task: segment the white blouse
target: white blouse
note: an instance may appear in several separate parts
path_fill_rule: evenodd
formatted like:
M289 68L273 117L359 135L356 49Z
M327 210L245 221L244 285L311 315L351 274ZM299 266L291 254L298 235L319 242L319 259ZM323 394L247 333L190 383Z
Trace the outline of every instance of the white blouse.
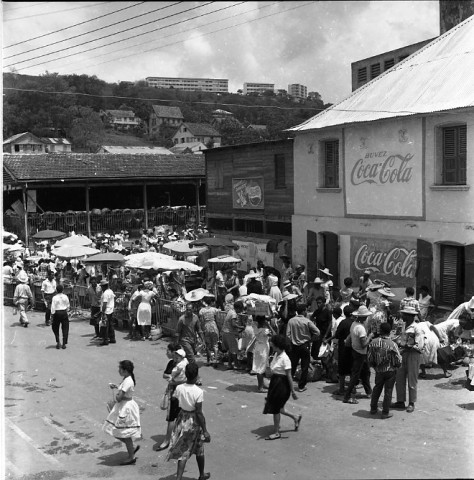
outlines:
M282 353L275 355L272 361L270 366L272 373L282 375L286 375L286 370L291 369L291 362L287 354L283 351Z

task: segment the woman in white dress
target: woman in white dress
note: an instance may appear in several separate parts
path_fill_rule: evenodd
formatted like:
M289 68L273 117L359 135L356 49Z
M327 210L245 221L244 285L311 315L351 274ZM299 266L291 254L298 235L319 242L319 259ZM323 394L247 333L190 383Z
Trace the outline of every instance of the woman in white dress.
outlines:
M271 331L265 317L263 316L256 316L257 326L257 330L252 347L253 347L253 354L252 371L257 374L258 390L259 393L263 393L267 390L264 385L264 378L269 359L270 347L269 338L274 332Z
M426 321L431 311L435 307L433 299L429 294L429 290L427 286L420 286L420 293L418 301L420 309L420 312L419 316L422 321Z
M114 383L109 384L110 388L119 390L114 396L113 406L107 418L103 428L105 432L116 438L124 443L127 449L128 455L128 460L119 465L131 465L136 463L135 453L139 450L140 446L134 447L133 440L141 438L140 414L138 405L133 399L133 393L136 384L134 374L134 366L132 362L128 360L124 360L119 363L119 373L123 378L122 383L118 386Z
M137 325L143 342L150 336L152 314L151 301L157 294L153 291L153 282L149 281L144 283L144 287L136 299L140 299L140 303L137 310Z
M269 296L275 299L275 300L277 304L282 300L282 294L280 289L278 285L279 285L279 281L277 276L271 273L270 273L267 278L268 284L270 288L269 292Z

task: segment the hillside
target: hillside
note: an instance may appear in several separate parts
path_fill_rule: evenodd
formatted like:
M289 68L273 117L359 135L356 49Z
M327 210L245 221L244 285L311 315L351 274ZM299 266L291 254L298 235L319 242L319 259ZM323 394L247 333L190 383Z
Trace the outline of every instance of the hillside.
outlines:
M9 73L3 73L4 89L4 105L3 134L5 138L17 133L28 131L40 136L63 136L72 140L74 147L94 149L97 145L111 142L107 138L108 133L100 119L99 111L109 109L131 109L144 123L132 133L147 144L169 146L171 131L165 129L153 138L148 138L146 126L153 104L179 106L187 122L211 123L213 110L222 109L233 113L244 128L225 122L219 126L223 145L242 143L261 140L269 140L288 137L288 133L282 131L313 116L331 104L324 104L322 100L307 100L297 104L291 99L268 92L261 96L246 96L234 93L224 94L214 94L203 92L187 92L171 89L159 89L147 87L144 80L133 85L107 83L94 76L80 75L62 75L47 72L43 75L32 76ZM265 132L245 128L250 124L267 125Z

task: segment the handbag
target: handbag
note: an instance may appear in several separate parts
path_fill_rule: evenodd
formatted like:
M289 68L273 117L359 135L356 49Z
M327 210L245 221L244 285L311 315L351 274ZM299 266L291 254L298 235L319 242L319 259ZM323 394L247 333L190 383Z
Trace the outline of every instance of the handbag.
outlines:
M169 389L167 388L161 399L160 404L160 409L163 410L168 410L170 399Z
M325 358L329 355L330 349L330 348L329 344L322 344L320 347L318 355L318 358Z

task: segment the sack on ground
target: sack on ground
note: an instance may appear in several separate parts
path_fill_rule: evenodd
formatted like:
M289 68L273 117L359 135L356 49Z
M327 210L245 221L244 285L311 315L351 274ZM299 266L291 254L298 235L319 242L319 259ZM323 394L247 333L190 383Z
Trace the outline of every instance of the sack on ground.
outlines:
M308 374L307 381L310 382L315 382L320 380L323 376L323 367L319 362L314 364L310 364L308 370ZM301 368L302 367L298 366L295 373L295 378L298 382L301 378Z

